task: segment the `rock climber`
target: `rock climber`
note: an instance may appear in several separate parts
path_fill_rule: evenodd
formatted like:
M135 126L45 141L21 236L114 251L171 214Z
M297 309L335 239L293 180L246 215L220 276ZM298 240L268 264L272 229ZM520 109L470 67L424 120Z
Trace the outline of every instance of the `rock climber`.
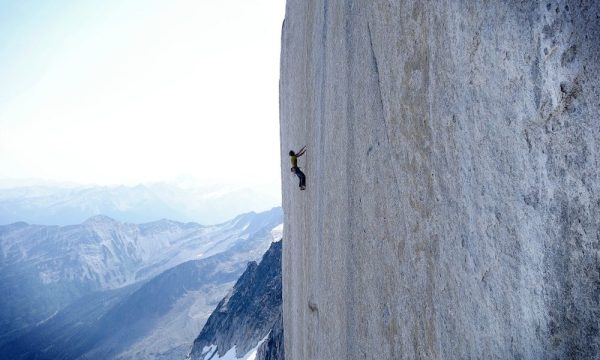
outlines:
M301 156L305 153L306 149L306 146L304 146L296 153L290 149L289 154L289 155L291 159L292 169L291 167L291 172L296 174L298 176L299 180L299 184L300 190L305 190L306 186L306 179L305 175L300 169L297 165L297 158Z

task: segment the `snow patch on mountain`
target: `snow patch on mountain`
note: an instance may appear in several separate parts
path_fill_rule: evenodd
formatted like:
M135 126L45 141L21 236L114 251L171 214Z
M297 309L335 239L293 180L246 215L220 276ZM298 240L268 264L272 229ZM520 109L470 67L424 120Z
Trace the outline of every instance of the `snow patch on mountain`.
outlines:
M202 356L203 359L218 360L255 360L257 353L258 349L267 339L269 335L267 335L252 349L245 354L238 357L237 350L237 346L234 346L230 349L221 357L217 354L217 346L215 345L208 346L203 349Z
M283 235L283 223L275 227L271 230L271 234L274 242L279 241L282 239Z

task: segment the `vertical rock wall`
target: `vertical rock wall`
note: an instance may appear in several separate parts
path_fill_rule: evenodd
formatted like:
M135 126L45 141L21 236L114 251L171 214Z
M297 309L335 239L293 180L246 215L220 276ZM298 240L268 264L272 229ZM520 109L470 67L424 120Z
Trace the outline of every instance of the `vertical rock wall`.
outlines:
M600 244L600 6L598 1L510 1L288 0L282 36L280 107L285 245L283 258L285 351L287 359L514 358L600 358ZM307 144L308 152L298 160L307 176L307 191L299 191L297 178L291 173L287 152Z

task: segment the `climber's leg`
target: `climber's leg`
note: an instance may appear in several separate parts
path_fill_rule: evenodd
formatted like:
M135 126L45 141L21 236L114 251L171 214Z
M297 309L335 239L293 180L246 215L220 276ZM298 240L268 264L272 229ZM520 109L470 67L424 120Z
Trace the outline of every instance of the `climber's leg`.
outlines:
M295 170L295 174L298 176L299 180L299 186L301 190L304 190L306 186L306 179L305 175L300 169L296 167Z

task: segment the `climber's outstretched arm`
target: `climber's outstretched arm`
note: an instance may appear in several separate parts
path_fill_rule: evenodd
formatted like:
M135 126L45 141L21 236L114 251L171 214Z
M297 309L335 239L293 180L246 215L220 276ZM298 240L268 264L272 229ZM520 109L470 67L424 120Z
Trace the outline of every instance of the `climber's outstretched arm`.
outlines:
M302 147L296 155L298 157L302 156L305 153L306 149L306 145Z

